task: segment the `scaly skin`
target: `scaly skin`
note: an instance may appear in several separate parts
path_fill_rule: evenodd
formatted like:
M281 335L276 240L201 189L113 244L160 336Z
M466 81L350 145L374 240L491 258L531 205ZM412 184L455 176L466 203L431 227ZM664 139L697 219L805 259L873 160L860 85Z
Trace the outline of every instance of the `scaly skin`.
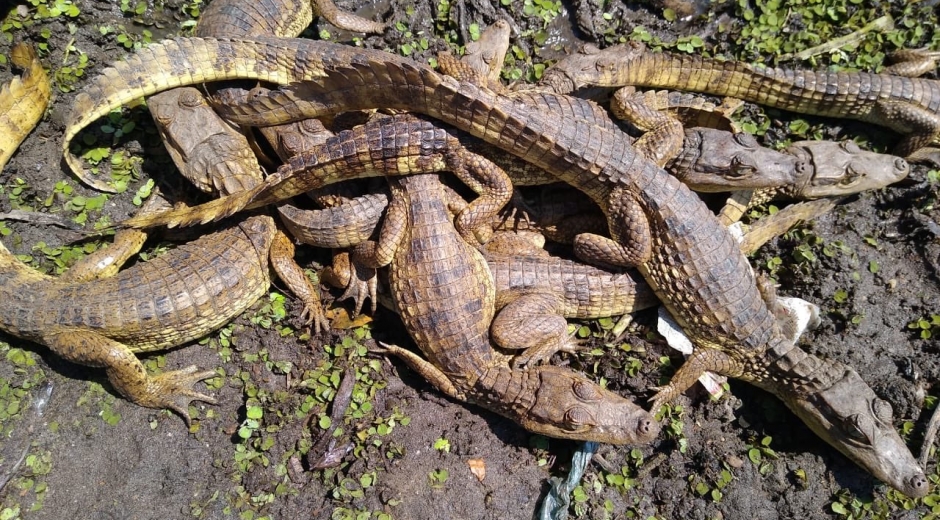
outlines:
M0 245L0 329L16 336L43 344L67 360L88 366L105 368L110 382L124 397L141 406L173 409L189 423L188 406L192 399L214 402L213 398L192 390L193 383L216 375L214 371L197 372L195 366L154 376L149 375L134 354L172 348L202 337L240 315L268 290L270 283L268 258L275 254L273 240L276 228L271 217L256 216L222 230L207 235L144 263L139 263L110 277L78 282L46 276L28 267Z
M386 26L339 10L331 0L263 0L247 2L240 0L216 0L207 6L200 18L194 34L200 37L214 37L249 38L259 36L297 37L309 26L315 16L320 15L339 28L355 32L379 33L384 31ZM212 157L215 152L221 150L233 155L241 153L242 139L229 133L216 132L214 142L194 143L193 156ZM104 179L92 177L68 157L73 171L82 182L99 191L112 193L116 190ZM190 131L199 132L201 121L178 113L174 123L180 127L188 127ZM221 177L211 177L207 183L215 186L238 183L221 171L213 171ZM197 183L201 190L204 184Z
M640 86L699 92L736 98L793 112L859 120L887 127L905 136L896 149L898 155L905 157L930 144L940 144L940 82L933 80L863 72L839 72L796 70L762 67L734 61L721 61L697 56L650 52L641 44L634 42L568 57L549 69L543 77L542 85L564 94L585 85L606 86Z
M206 103L202 94L191 86L166 91L152 98L148 105L167 150L181 173L203 191L215 194L227 194L243 192L261 184L263 174L246 138L235 128L221 119ZM293 244L284 233L278 230L273 241L281 253L272 258L272 266L303 304L302 316L314 325L314 333L330 329L317 291L293 258ZM150 214L139 211L138 215Z
M404 232L396 242L389 269L390 287L399 313L412 337L431 364L398 347L388 347L452 397L472 402L510 418L530 431L553 437L623 444L649 443L660 429L649 413L627 400L566 369L552 366L540 366L522 370L510 368L505 359L494 351L489 340L489 326L494 314L495 293L492 277L481 254L455 232L445 202L445 195L437 175L418 175L392 179L392 197L406 222L401 228Z
M193 87L184 87L163 92L148 99L148 106L166 148L181 174L203 192L218 194L235 193L253 187L262 181L263 173L246 137L230 124L222 120L207 103L201 92Z
M37 124L44 114L51 95L49 80L33 48L21 42L11 50L11 61L18 67L24 70L22 76L14 79L0 89L0 165L5 165L22 141Z
M65 138L118 101L132 99L167 86L214 78L286 79L297 83L275 95L232 110L244 113L239 123L271 124L351 110L390 108L420 112L442 120L535 164L590 195L606 214L614 242L588 237L576 244L583 254L592 254L611 264L635 264L698 349L656 398L657 405L676 397L706 369L744 379L773 392L805 419L818 422L811 426L828 442L886 482L914 497L927 494L927 479L896 432L887 422L871 420L877 440L861 446L853 432L845 429L849 417L839 415L843 407L821 407L812 399L840 382L849 369L818 372L794 365L788 358L801 351L783 337L745 259L727 231L691 191L660 168L636 154L622 135L578 120L562 120L555 112L534 108L474 85L442 77L424 66L385 54L342 48L327 43L288 39L233 42L189 39L153 45L97 77L76 100ZM870 390L859 379L859 392L844 394L845 406L853 410L872 410L863 395ZM838 427L827 429L825 420Z

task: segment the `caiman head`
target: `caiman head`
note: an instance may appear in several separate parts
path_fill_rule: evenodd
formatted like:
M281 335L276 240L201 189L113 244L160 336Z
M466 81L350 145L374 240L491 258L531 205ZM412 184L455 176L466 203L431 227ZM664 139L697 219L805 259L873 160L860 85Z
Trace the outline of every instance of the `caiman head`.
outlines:
M843 370L842 375L829 387L819 391L811 392L798 391L791 394L784 389L776 392L793 412L798 416L818 435L845 455L879 479L910 497L924 497L928 491L928 481L923 471L893 426L893 410L888 402L877 397L856 371L838 363Z
M591 441L614 444L645 444L651 442L659 433L660 427L653 415L632 402L567 369L548 365L531 368L538 375L537 385L534 389L533 404L530 408L515 419L527 430L551 437Z
M809 172L804 181L781 190L783 194L799 199L811 199L846 195L883 187L905 178L910 172L909 164L904 159L891 155L877 153L860 149L856 143L849 141L839 143L828 141L805 141L792 144L786 151L808 166Z
M629 62L646 53L648 48L642 43L633 41L612 46L602 50L590 44L583 45L577 52L562 59L546 70L539 84L561 94L568 94L580 88L591 85L613 83L611 76L615 71L626 66Z
M686 128L683 148L678 155L667 167L670 172L694 190L702 192L718 192L775 187L792 184L806 175L805 167L798 158L762 146L748 133L736 133L708 128Z

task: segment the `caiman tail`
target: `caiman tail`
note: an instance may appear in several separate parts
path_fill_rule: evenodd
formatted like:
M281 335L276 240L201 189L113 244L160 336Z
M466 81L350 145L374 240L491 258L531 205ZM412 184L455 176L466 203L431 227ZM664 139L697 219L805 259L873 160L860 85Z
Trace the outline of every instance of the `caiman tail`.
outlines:
M22 76L14 79L0 89L0 169L4 167L14 152L43 116L51 96L51 85L34 49L22 43L15 46L11 52L11 62L24 70Z
M371 56L377 59L395 59L391 55L378 51L348 48L335 44L306 40L301 53L295 40L259 37L256 41L247 40L241 41L214 39L184 38L169 40L143 48L123 61L116 62L104 70L74 98L63 140L63 150L66 162L76 176L99 190L114 191L101 180L89 177L84 172L80 159L69 152L69 143L81 129L117 108L158 92L172 88L223 80L246 79L262 81L283 85L296 81L308 80L323 76L325 67L337 67L348 64L354 58ZM153 70L154 73L141 74L140 70ZM200 66L193 66L198 61Z

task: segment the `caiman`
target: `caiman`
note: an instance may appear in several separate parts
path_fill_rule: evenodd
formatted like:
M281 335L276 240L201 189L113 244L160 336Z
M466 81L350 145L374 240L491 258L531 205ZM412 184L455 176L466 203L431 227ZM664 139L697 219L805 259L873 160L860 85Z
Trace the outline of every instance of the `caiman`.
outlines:
M614 241L581 236L577 244L582 252L614 265L635 265L698 348L669 383L656 394L654 405L665 403L686 389L706 370L744 379L777 395L820 436L875 475L910 496L925 496L928 486L926 478L891 423L891 406L876 397L854 370L836 362L819 364L783 336L746 260L729 233L691 190L660 168L636 154L622 134L577 120L562 120L555 112L537 108L475 85L440 76L428 67L388 54L306 40L264 39L249 41L178 39L147 47L93 79L75 99L65 135L66 143L84 125L123 103L172 86L218 79L258 79L294 85L230 110L242 124L272 124L352 110L387 108L423 113L446 122L537 165L591 196L606 214ZM559 97L558 103L578 102Z
M237 193L254 187L262 183L262 171L246 137L232 126L219 118L206 103L202 94L191 86L165 92L153 97L148 105L167 150L182 174L204 192L216 194ZM279 244L280 254L272 265L304 306L300 316L313 325L315 334L329 328L317 291L293 258L294 248L292 241L280 230L275 230L275 242Z
M257 1L231 0L215 0L203 10L194 32L198 37L213 37L248 38L259 36L297 37L311 24L315 16L321 16L338 28L354 32L377 33L384 31L385 25L339 10L331 0L263 0ZM203 140L188 139L189 156L193 158L188 169L181 172L198 186L205 191L207 183L217 189L228 183L229 193L236 188L240 179L232 176L231 165L238 169L238 163L246 164L255 160L242 156L252 150L241 145L244 140L227 128L225 132L218 131L218 123L207 120L197 108L201 94L197 91L168 93L163 96L192 104L193 111L174 115L172 122L176 127L175 132L186 137L195 137L203 128L202 124L208 122L215 132L202 136ZM77 171L79 179L87 185L103 192L114 192L115 188L102 179L85 175L85 171ZM177 165L181 164L174 152L174 146L164 133L163 138ZM162 118L173 102L163 101L162 114L154 113L155 118ZM227 160L217 164L211 159L218 153ZM185 136L188 131L192 136Z
M215 399L192 388L197 382L218 375L213 371L198 371L195 366L150 376L135 353L169 349L204 336L246 311L270 286L270 265L278 265L292 245L276 239L274 221L269 217L253 216L118 273L120 266L142 246L145 236L138 232L117 232L113 246L89 254L58 278L45 275L22 263L0 243L0 330L45 345L65 359L88 366L105 368L110 382L117 391L137 405L175 410L189 423L188 404L195 399L213 403ZM29 67L27 76L0 90L0 123L3 127L4 152L0 164L4 166L15 147L41 119L49 96L49 83L33 51L18 45L11 54L15 64ZM141 211L149 210L157 200L152 198Z
M438 176L432 173L390 179L393 201L387 226L401 231L377 246L374 250L390 249L389 281L396 308L412 337L429 361L399 347L386 346L387 350L401 358L447 395L459 400L472 402L510 418L530 431L552 437L622 444L643 444L655 438L660 429L652 415L628 400L567 369L548 365L515 369L491 346L489 328L494 315L495 293L493 278L481 253L456 234Z
M721 96L727 96L798 113L852 119L884 126L904 135L894 152L905 158L924 147L940 144L940 81L889 74L800 70L765 67L737 61L724 61L698 56L651 52L642 43L632 42L600 50L590 48L561 60L545 72L540 84L560 93L567 93L584 86L637 86L699 92Z
M135 354L172 348L203 337L240 315L268 291L270 280L269 258L273 260L282 254L283 246L275 240L276 225L270 217L254 216L174 249L145 263L139 263L112 276L77 282L44 275L23 264L0 245L0 329L18 337L46 345L55 353L70 361L88 366L105 368L109 381L120 394L139 406L173 409L189 423L188 405L193 399L214 403L212 398L193 389L195 382L218 375L213 371L200 371L194 366L150 376ZM87 257L86 266L98 263L98 257Z

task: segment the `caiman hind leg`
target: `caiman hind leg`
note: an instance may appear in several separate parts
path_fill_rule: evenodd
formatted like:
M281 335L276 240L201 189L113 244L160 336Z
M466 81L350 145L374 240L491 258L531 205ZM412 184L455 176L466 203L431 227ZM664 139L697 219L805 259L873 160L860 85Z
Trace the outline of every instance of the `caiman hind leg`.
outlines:
M181 370L172 371L153 376L148 375L143 365L128 346L90 331L84 330L73 330L45 337L41 340L55 353L70 361L87 366L105 368L110 382L119 393L137 405L152 408L169 408L181 415L189 426L191 419L188 412L189 403L195 399L215 405L215 398L193 390L193 384L218 375L213 371L197 371L197 367L193 365Z
M564 302L555 294L534 293L522 295L501 309L496 315L491 325L491 336L496 344L505 349L526 349L512 360L515 368L522 368L548 361L551 356L558 351L573 352L577 349L577 344L567 332L568 322L563 316Z
M627 189L619 187L612 190L609 200L607 217L612 239L593 234L580 234L574 238L574 252L581 260L591 263L622 267L634 267L646 262L652 254L652 238L648 220L635 196Z
M873 113L879 124L883 124L904 135L902 139L894 149L893 154L913 160L918 156L914 153L940 141L940 117L937 113L905 101L889 100L880 100L874 103Z
M925 48L920 49L904 49L894 52L886 57L893 63L883 69L881 73L909 77L919 77L927 73L937 69L940 58L940 51L931 51Z

